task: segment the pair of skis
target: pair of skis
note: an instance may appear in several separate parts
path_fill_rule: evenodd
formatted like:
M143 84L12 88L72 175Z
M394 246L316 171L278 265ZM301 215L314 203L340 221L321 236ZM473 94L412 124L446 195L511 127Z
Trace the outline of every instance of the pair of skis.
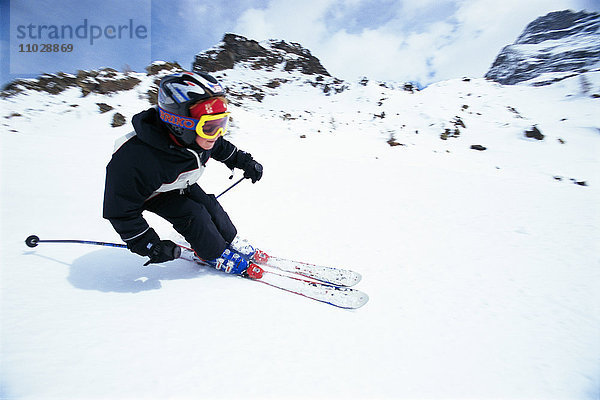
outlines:
M246 278L286 291L341 308L352 309L360 308L368 302L369 298L367 294L351 287L357 284L361 279L361 275L353 271L339 268L320 266L308 263L290 260L268 255L265 251L257 250L251 258ZM182 246L182 252L180 258L196 262L203 265L207 265L204 261L197 257L191 249Z

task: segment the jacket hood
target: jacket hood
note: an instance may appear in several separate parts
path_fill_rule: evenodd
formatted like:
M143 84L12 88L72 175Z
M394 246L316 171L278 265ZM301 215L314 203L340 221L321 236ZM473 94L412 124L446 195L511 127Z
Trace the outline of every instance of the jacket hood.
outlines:
M133 116L132 123L138 138L150 146L163 150L170 150L175 144L170 140L168 128L161 122L156 108L150 108Z

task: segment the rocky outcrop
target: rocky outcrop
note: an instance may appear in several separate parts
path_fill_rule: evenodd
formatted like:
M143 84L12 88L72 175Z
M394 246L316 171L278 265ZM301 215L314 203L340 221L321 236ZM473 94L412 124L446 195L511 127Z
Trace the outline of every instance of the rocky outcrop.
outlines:
M60 93L65 90L72 87L80 88L83 96L85 96L92 92L102 94L109 94L124 90L130 90L142 81L134 76L117 72L116 70L109 68L104 69L87 71L81 70L75 75L60 72L56 74L45 74L36 79L22 79L16 80L6 85L1 94L2 97L8 97L19 93L25 90L31 90L56 94Z
M270 40L259 42L234 34L229 33L224 35L222 41L214 47L196 54L192 69L196 72L207 72L223 79L226 84L226 92L230 101L237 105L248 99L253 101L262 102L265 97L271 95L284 86L295 84L310 85L321 90L327 95L340 93L349 87L344 81L334 77L325 69L317 57L313 56L310 51L298 44L281 40ZM258 74L251 82L227 81L227 71L236 68L268 72L268 74Z
M317 58L299 44L282 41L270 40L262 44L239 35L227 33L219 45L196 55L193 65L193 71L215 72L234 68L237 63L247 63L253 69L272 70L281 66L287 71L296 70L308 75L316 75L331 76Z
M485 76L487 78L503 84L514 84L535 78L544 73L553 72L559 72L576 74L600 67L600 13L575 12L568 10L550 13L537 19L529 24L514 44L504 47Z
M18 79L7 84L0 93L0 97L10 97L25 91L30 90L52 94L58 94L70 88L79 88L83 97L93 93L104 95L134 89L147 76L155 76L154 85L150 90L156 93L156 86L162 76L171 73L184 71L178 63L172 63L161 61L157 61L146 67L146 74L123 72L119 72L111 68L104 68L97 70L80 70L75 74L60 72L53 74L44 74L34 79Z

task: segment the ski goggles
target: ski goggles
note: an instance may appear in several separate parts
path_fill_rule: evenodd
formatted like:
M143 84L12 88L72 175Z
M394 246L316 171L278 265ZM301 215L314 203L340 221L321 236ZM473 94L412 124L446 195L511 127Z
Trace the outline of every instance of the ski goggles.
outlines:
M207 139L214 139L220 136L224 135L227 130L229 121L230 112L224 112L224 113L204 115L200 117L196 126L195 130L198 136Z
M159 116L162 121L182 128L195 131L197 135L205 139L214 139L226 133L228 126L230 113L226 112L215 114L209 114L203 115L198 119L190 117L186 117L171 113L159 107Z

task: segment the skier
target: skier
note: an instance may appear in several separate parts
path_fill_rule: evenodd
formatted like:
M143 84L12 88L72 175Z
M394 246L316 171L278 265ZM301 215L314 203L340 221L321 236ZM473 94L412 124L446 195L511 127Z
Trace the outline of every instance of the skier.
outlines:
M207 194L197 183L210 157L233 169L238 168L244 170L244 177L255 183L262 178L262 165L254 160L250 154L241 150L222 137L227 130L229 114L223 88L215 78L205 73L182 72L166 76L159 83L158 106L138 113L132 119L134 131L117 140L112 158L107 166L104 198L103 217L108 219L132 252L149 257L147 264L167 262L178 257L180 248L171 240L161 240L155 230L148 225L141 213L146 210L163 217L188 241L198 257L215 267L234 274L245 274L254 248L239 241L236 228L213 194Z

